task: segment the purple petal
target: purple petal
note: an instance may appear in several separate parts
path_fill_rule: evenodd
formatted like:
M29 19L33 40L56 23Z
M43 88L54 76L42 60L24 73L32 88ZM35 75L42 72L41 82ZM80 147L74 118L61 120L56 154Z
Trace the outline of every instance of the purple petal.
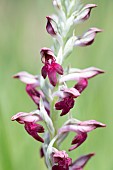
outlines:
M63 103L65 102L61 101L59 103L58 101L55 105L55 109L58 110L62 110L63 106Z
M17 78L21 80L23 83L28 84L37 84L35 85L39 86L39 82L38 77L28 73L29 72L22 71L24 72L20 72L14 75L13 78Z
M36 133L43 133L44 131L44 130L43 126L39 125L40 124L30 123L26 123L25 125L25 129L28 133L30 135L35 139L38 141L42 142L43 143L44 142L43 138L42 138Z
M62 100L61 101L56 103L55 106L56 110L62 110L62 113L59 115L62 116L66 114L70 111L70 109L74 107L74 102L75 102L72 96L67 96L69 97L66 97Z
M40 91L38 91L30 85L27 85L26 87L26 91L28 94L32 99L38 107L39 109L40 96L43 96L43 93Z
M63 116L67 114L68 112L69 114L70 108L66 107L67 108L63 108L61 113L60 116ZM74 102L73 105L74 107Z
M81 93L82 93L82 90L83 92L88 85L88 80L86 79L82 79L73 87L76 89Z
M102 30L97 28L90 28L87 32L82 35L84 36L78 37L78 38L75 42L75 44L73 45L77 46L81 46L82 47L90 45L93 43L97 33L102 32Z
M79 158L74 162L73 162L71 166L70 165L71 170L82 170L91 157L95 155L94 153L92 153L82 156Z
M53 155L53 162L54 164L58 164L57 168L56 166L54 167L54 166L52 167L56 168L68 169L70 164L72 163L72 159L68 157L68 153L67 155L66 151L56 151Z
M42 146L40 149L40 157L43 158L44 156L44 152Z
M56 69L55 71L53 67L52 69L49 69L48 73L48 77L50 81L50 83L54 86L56 86L57 82Z
M52 168L52 170L69 170L69 167L63 167L58 165L54 165Z
M46 99L42 91L41 90L37 90L33 87L31 86L33 85L27 85L26 87L26 91L31 98L38 107L38 109L40 109L39 105L40 99L41 96L43 98L44 106L48 113L49 116L50 112L50 107L49 103Z
M43 66L41 70L41 73L44 79L47 77L48 69L46 66Z
M56 63L55 62L53 66L58 74L63 75L63 69L61 65Z
M66 105L65 105L64 101L59 101L61 102L57 102L55 105L55 109L58 110L62 110L61 114L59 115L62 116L66 114L70 111L70 108ZM71 105L74 106L74 105L75 104Z
M73 146L68 150L71 151L75 149L81 145L86 139L87 137L87 133L80 133L76 135L72 141L72 143L71 144L75 146Z

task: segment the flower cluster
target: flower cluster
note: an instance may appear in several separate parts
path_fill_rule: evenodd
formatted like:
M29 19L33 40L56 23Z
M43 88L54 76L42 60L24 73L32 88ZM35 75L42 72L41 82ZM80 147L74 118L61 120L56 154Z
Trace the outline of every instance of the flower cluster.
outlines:
M72 140L71 144L72 146L68 149L71 151L79 147L87 139L88 133L97 128L101 127L105 127L106 125L95 120L80 121L72 117L71 110L75 105L77 99L81 94L87 87L90 79L100 74L104 73L104 71L98 68L94 67L85 68L85 69L72 68L68 66L65 69L63 64L74 48L78 46L83 47L91 45L94 41L97 33L101 32L101 29L95 28L91 28L82 35L77 37L75 34L75 28L77 24L84 22L89 19L92 9L98 5L92 4L88 4L83 7L79 1L80 0L53 0L53 5L56 9L57 15L48 16L46 17L47 21L46 28L47 32L52 36L53 40L53 44L52 48L43 47L40 51L41 60L43 65L41 71L41 75L33 75L25 71L17 73L12 77L18 79L26 85L26 91L27 93L36 105L36 110L29 113L24 112L20 112L15 115L11 118L12 121L16 121L21 124L24 124L24 127L28 134L38 141L42 143L41 152L41 157L44 157L46 165L49 170L82 170L87 162L95 154L92 153L82 156L73 162L72 160L64 150L60 150L60 146L70 132L75 132L75 136ZM60 111L60 116L64 116L67 114L71 114L68 119L60 128L56 125L59 118L58 111ZM73 81L73 86L69 87L67 81ZM44 127L38 122L42 122L46 125ZM43 136L40 136L39 133L43 133Z

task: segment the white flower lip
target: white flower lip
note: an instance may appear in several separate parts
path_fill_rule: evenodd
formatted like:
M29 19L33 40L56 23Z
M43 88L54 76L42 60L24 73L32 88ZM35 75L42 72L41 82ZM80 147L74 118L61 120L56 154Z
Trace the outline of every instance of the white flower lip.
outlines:
M38 76L35 76L25 71L21 71L23 72L20 72L14 75L13 78L17 78L21 81L26 84L32 84L30 85L34 84L37 84L38 87L39 83Z
M94 67L90 67L82 70L78 69L77 70L76 68L74 73L74 68L72 72L68 74L61 77L59 81L61 83L65 82L66 81L74 80L79 81L81 79L85 79L83 78L88 79L89 79L99 74L104 73L104 71L98 68Z

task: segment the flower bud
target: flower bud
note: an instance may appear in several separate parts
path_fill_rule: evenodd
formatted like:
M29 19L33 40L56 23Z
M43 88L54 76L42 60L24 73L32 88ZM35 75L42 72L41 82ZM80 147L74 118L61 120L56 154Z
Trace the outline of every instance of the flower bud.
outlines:
M58 44L62 44L62 38L58 31L57 22L56 24L55 20L50 16L45 17L47 18L47 22L46 29L49 34L54 38L56 38L56 40L60 43Z
M81 46L82 47L91 45L94 41L97 33L102 32L102 30L97 28L90 28L89 30L80 37L78 37L75 41L74 46Z
M87 4L79 13L77 17L75 18L74 22L75 24L78 23L76 24L86 21L88 19L89 19L92 8L94 8L98 6L95 4Z
M52 36L56 36L58 32L57 30L57 26L55 22L52 18L53 17L47 16L46 19L47 17L47 22L46 29L48 33Z

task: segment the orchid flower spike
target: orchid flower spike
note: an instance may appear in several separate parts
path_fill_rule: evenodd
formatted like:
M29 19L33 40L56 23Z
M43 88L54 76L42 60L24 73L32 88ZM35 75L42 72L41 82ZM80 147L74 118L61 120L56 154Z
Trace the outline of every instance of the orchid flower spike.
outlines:
M23 71L18 73L13 76L14 78L18 79L25 84L27 93L31 98L36 105L37 110L33 111L29 113L25 112L20 112L15 115L11 118L12 121L16 121L20 124L23 124L26 132L37 141L42 143L40 151L40 156L43 157L48 170L83 170L86 164L91 157L94 156L94 152L80 157L74 161L68 155L65 150L59 150L60 146L70 132L74 132L75 134L74 138L72 139L71 146L68 151L71 151L77 148L85 142L88 136L88 133L99 127L105 127L106 125L102 123L95 120L91 120L81 121L73 118L73 114L69 113L75 105L75 101L88 86L89 80L97 75L104 73L104 71L98 68L94 67L90 67L85 69L71 68L70 62L65 68L65 63L66 58L70 55L75 47L85 47L91 45L95 41L96 35L102 31L101 29L94 27L88 29L85 33L80 36L77 36L75 26L80 23L84 22L89 19L92 9L98 5L92 4L82 5L80 0L52 0L54 8L56 9L56 13L51 16L47 16L46 30L49 35L53 38L53 44L51 48L52 49L45 47L40 50L41 60L43 65L41 69L41 75L33 75L27 72ZM67 118L68 120L61 125L61 128L58 127L60 119L63 118L59 117L65 115L68 114ZM72 87L67 81L74 81ZM43 133L43 137L39 136L39 133ZM61 110L60 116L57 113L59 110Z

